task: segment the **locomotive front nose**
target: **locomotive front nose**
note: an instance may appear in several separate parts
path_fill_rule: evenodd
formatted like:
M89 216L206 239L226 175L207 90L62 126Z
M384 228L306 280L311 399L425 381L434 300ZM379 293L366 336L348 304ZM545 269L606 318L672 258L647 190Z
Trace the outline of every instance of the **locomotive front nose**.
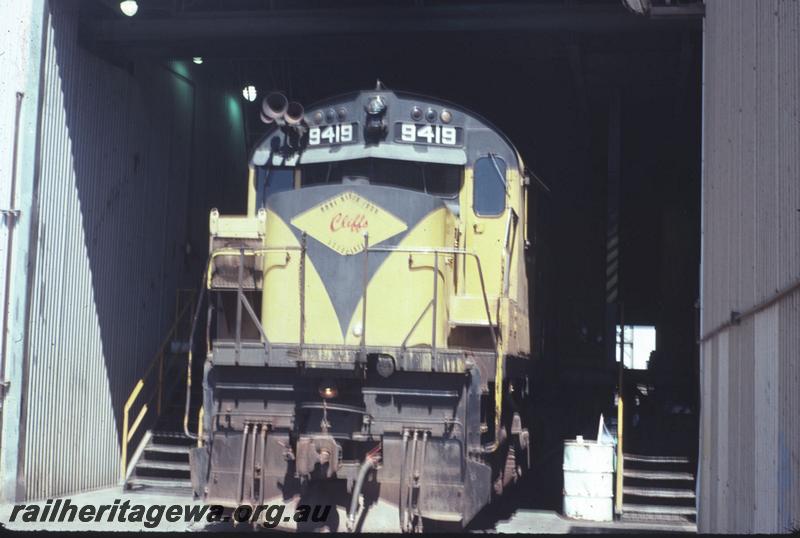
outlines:
M275 252L264 257L264 279L262 317L267 338L276 343L303 342L306 355L336 355L338 361L351 362L357 357L346 350L380 347L396 357L401 348L446 346L448 301L453 289L453 256L445 251L453 248L454 216L440 198L420 192L405 191L373 183L372 177L356 173L343 175L341 183L278 193L269 198L265 244L270 249L291 248L287 255Z

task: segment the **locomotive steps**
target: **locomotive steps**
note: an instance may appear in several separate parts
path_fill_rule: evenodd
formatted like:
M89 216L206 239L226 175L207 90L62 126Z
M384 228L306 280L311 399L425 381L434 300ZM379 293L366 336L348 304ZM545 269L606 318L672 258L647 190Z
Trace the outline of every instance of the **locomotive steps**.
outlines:
M132 491L155 492L179 496L192 496L189 460L189 452L195 441L186 437L183 433L159 431L153 431L139 458L136 460L133 471L125 483L125 488Z
M624 454L623 487L623 507L622 520L633 521L670 522L680 526L681 530L688 525L695 527L696 516L695 493L695 479L689 458L680 456L657 456L633 454Z

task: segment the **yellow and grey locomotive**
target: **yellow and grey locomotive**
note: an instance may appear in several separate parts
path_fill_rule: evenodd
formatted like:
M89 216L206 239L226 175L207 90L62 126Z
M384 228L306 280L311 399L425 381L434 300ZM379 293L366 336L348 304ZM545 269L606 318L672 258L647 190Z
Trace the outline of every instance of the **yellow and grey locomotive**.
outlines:
M521 158L508 140L485 120L461 107L435 99L381 89L332 98L306 111L280 94L270 94L263 102L261 117L270 127L250 157L246 216L210 215L210 258L205 282L209 293L208 348L203 381L203 412L197 448L192 451L192 479L196 494L206 502L223 505L293 503L325 495L340 506L341 527L415 531L428 521L466 526L477 512L527 467L529 446L525 420L530 345L527 270L525 261L528 181Z

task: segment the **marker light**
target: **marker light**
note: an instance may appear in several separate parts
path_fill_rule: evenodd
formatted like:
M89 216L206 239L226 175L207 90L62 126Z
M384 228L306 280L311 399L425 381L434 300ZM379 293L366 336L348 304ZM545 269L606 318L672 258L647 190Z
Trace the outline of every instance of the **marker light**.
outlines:
M422 119L423 115L422 111L418 106L414 106L411 111L411 117L413 120L418 121Z
M248 101L253 102L257 98L257 94L256 87L252 85L248 85L243 88L242 93L243 97Z
M330 399L335 398L338 394L338 390L335 384L331 382L322 382L319 387L319 392L320 396L324 399Z
M346 117L347 113L347 110L343 107L339 107L337 110L337 114L339 121L344 121Z
M431 108L428 108L426 112L426 118L428 122L432 122L436 120L437 115L435 110Z
M192 62L199 65L203 63L203 58L199 56L195 57L193 57Z
M325 118L328 123L332 123L335 121L336 117L336 112L331 108L326 110L325 114Z
M138 11L138 4L136 0L124 0L120 2L119 6L122 13L129 17L135 16Z
M448 124L452 121L452 116L451 112L445 109L443 110L442 110L440 114L440 118L443 123Z
M317 110L313 115L313 119L316 124L320 124L323 122L324 118L323 112L319 110Z

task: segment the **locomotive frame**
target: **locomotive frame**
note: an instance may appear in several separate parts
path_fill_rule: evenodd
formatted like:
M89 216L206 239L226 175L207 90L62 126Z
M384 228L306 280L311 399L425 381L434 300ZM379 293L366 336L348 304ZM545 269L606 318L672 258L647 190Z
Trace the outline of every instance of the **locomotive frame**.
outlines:
M528 328L527 237L528 174L515 148L497 129L472 112L442 100L380 89L335 97L307 111L274 93L265 99L261 119L273 125L252 153L249 170L247 216L222 216L214 209L210 215L210 255L203 288L211 295L207 316L202 418L197 447L190 452L194 494L209 503L227 505L306 502L323 494L343 504L338 528L419 531L425 522L446 522L462 527L529 466L530 337ZM404 176L421 169L423 192L381 183L382 176L345 175L347 166ZM460 176L456 194L449 198L433 192L426 182L456 169ZM325 183L308 185L312 166L326 167ZM269 193L271 173L282 172L283 190ZM484 193L497 207L480 213ZM338 181L327 182L334 169L343 171Z

